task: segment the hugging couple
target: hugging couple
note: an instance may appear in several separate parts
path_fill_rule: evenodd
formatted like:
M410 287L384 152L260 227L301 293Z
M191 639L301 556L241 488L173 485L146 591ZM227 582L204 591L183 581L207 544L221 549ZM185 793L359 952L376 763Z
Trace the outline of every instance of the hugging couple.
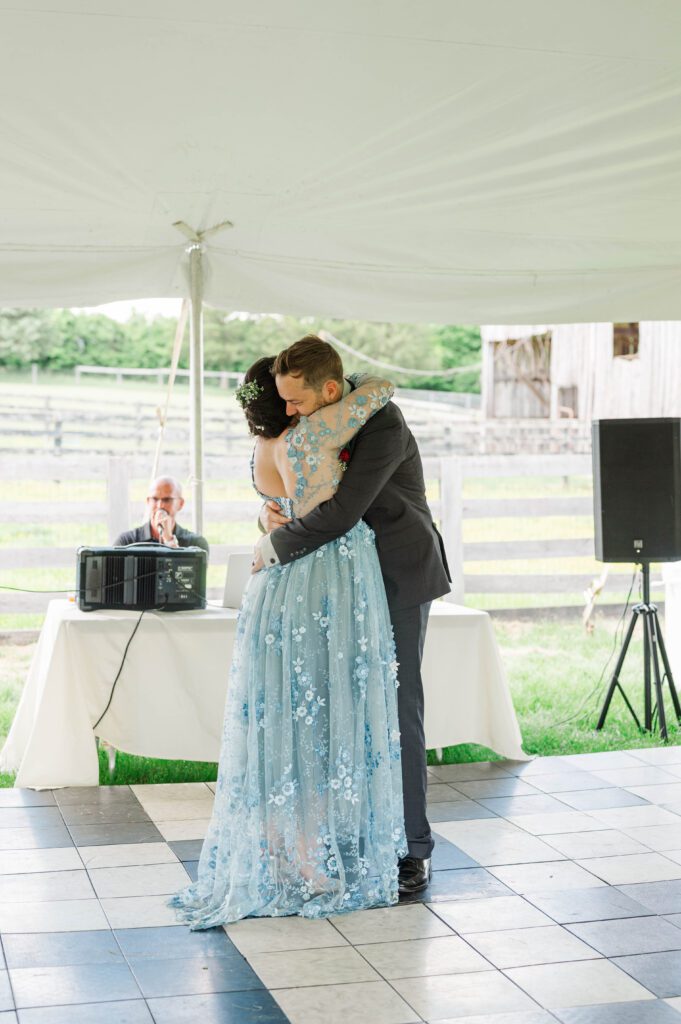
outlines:
M426 814L426 759L421 661L431 601L451 590L443 544L427 505L422 465L417 445L392 397L391 382L369 375L344 376L341 358L330 344L308 335L276 356L256 360L236 393L255 443L251 460L253 486L264 502L260 518L263 535L256 548L252 575L242 601L229 680L213 814L202 849L196 882L171 898L181 920L200 930L246 917L296 915L314 918L390 904L429 885L433 842Z

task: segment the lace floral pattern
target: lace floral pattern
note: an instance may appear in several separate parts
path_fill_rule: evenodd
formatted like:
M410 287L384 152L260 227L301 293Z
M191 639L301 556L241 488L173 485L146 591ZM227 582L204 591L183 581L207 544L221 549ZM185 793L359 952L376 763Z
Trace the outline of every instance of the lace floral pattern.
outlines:
M397 861L405 852L395 650L373 532L361 521L344 536L297 561L259 573L250 580L239 614L229 685L213 814L202 850L197 881L171 899L181 919L197 930L251 916L301 915L309 918L391 904L397 901ZM338 452L320 445L304 430L302 443L290 441L303 493L315 472L325 478ZM297 500L277 499L286 515L296 512ZM358 423L370 400L356 403Z

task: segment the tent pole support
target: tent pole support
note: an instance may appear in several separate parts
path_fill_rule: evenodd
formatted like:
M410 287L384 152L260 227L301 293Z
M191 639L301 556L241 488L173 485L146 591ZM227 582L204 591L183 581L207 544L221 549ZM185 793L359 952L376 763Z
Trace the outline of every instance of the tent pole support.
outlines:
M195 533L203 533L204 512L203 433L203 292L204 288L203 271L203 246L198 242L189 247L191 312L190 321L190 436L191 458L190 468L192 499L192 528Z

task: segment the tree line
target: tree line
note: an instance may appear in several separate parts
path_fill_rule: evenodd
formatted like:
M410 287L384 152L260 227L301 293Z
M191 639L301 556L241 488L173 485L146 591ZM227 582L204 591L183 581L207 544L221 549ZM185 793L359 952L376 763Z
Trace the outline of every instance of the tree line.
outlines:
M435 371L478 364L481 357L480 331L476 326L392 324L268 315L231 314L209 307L205 311L204 341L205 369L243 371L262 354L276 353L303 335L325 329L361 353L401 367ZM35 364L48 371L67 371L79 364L147 368L161 368L169 365L177 319L159 316L151 319L135 313L123 324L106 316L74 310L0 309L0 367L19 370ZM432 377L385 371L402 387L479 393L479 371L473 369L450 377ZM369 363L341 352L347 371L372 369ZM188 346L186 338L179 366L188 367Z

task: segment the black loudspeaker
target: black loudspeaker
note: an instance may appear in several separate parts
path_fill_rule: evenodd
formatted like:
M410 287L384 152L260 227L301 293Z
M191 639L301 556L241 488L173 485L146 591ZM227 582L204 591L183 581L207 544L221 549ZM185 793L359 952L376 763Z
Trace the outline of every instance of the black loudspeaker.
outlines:
M651 418L647 419L611 419L594 421L592 425L595 538L596 559L608 563L620 562L639 563L655 561L672 561L681 559L681 418Z

